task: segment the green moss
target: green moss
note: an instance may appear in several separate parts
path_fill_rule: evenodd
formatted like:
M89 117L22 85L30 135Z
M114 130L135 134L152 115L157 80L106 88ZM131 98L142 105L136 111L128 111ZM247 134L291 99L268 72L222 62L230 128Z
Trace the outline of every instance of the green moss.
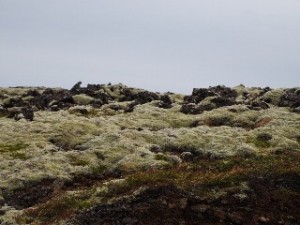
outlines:
M20 150L24 150L30 145L23 142L16 142L18 143L0 144L0 153L3 152L1 153L6 153L15 152Z
M96 109L92 108L77 107L73 107L68 110L69 113L72 114L79 116L84 116L90 118L90 117L94 117L98 116L98 111Z
M18 152L13 152L9 155L14 159L27 160L31 158L32 157L26 154L27 153L20 152L16 151Z
M32 157L29 156L29 155L22 151L26 150L26 148L30 145L23 142L16 142L18 143L10 144L0 144L0 153L8 155L12 158L15 159L26 160Z
M168 161L168 156L164 155L166 154L159 153L155 155L155 159L158 160Z
M71 165L76 166L86 166L90 164L90 162L88 160L79 158L80 157L72 157L71 160Z
M207 192L211 191L212 188L216 189L217 188L225 188L240 185L240 183L244 182L248 176L245 174L238 174L234 175L226 176L220 178L218 177L214 179L209 180L202 185L201 186L203 192Z
M165 183L163 184L173 183L180 175L173 172L174 171L167 170L165 171L149 171L142 173L138 173L134 175L132 175L126 178L126 182L129 187L139 187L145 185L156 185L159 183Z
M80 95L75 95L72 97L77 104L82 105L87 105L91 103L91 102L95 99L87 95L83 94L78 94Z
M75 121L72 123L60 123L56 129L55 130L55 134L52 134L48 139L48 141L56 146L61 150L66 150L66 151L74 149L75 150L86 150L88 147L84 145L89 139L90 141L90 136L88 135L94 135L98 134L98 132L96 126L92 124L86 123L76 123Z
M92 166L91 169L91 173L94 175L100 175L102 174L107 170L107 166L106 166L102 164L98 164L100 165Z
M269 148L271 146L270 142L266 141L258 140L254 140L254 143L256 147L261 148Z
M267 101L275 105L278 105L279 102L281 97L284 93L284 89L276 89L272 90L264 94L261 98L262 100Z
M44 204L40 205L38 208L34 208L26 213L26 215L22 215L17 218L18 225L24 223L24 219L27 221L38 221L38 224L42 224L46 223L48 224L52 223L56 221L60 218L64 218L67 215L74 213L79 210L83 210L88 208L92 206L92 202L89 199L89 195L86 191L82 193L81 192L73 194L66 193L53 199L52 199Z
M54 136L49 138L49 142L50 142L58 147L59 147L59 149L65 150L78 149L81 144L83 144L83 141L78 138L78 139L70 134L64 134L66 135L58 136Z
M258 148L270 148L271 146L271 145L270 141L266 141L258 139L254 137L250 137L252 136L248 137L247 136L246 142L247 144L251 145L251 144Z
M226 113L219 111L221 112L214 112L214 111L210 113L212 114L208 114L208 115L204 120L204 124L208 126L230 126L232 122L233 117L232 113L224 112Z

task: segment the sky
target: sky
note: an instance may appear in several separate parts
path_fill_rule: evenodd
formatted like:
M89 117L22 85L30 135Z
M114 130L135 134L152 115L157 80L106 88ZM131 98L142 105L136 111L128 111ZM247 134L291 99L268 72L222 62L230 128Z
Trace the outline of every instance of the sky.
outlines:
M300 0L136 0L0 0L0 86L39 86L71 88L77 81L82 81L84 85L91 83L123 83L129 86L138 87L153 91L191 93L193 87L207 87L221 84L232 87L241 84L248 86L292 87L300 86Z

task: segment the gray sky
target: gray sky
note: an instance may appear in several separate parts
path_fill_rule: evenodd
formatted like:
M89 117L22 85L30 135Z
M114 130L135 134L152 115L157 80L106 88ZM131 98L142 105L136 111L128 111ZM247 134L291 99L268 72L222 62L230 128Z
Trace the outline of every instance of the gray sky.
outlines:
M170 91L190 93L193 87L207 87L211 85L224 84L228 86L234 86L242 83L248 86L291 87L300 85L300 0L137 0L0 0L0 86L14 86L18 85L35 86L57 86L69 88L80 79L84 83L122 83L155 91Z

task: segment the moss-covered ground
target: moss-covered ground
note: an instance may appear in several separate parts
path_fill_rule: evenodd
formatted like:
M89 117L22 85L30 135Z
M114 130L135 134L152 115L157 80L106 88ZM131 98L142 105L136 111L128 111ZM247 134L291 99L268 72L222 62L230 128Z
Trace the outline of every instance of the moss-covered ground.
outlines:
M248 108L243 104L221 107L195 115L180 112L183 96L173 94L174 103L171 108L166 109L157 107L158 100L136 106L132 112L127 113L122 110L129 102L112 101L101 107L95 108L89 105L93 99L84 95L76 95L75 99L78 106L59 111L37 110L33 121L29 122L23 119L17 121L4 117L0 117L0 224L80 224L76 218L78 214L100 205L115 204L125 198L131 198L149 188L164 186L174 186L181 190L212 202L232 191L241 195L256 191L258 187L255 182L259 179L266 180L274 180L270 193L289 198L300 198L300 161L300 114L271 104L269 109L253 110ZM9 99L24 95L31 88L14 88L8 89L0 88L1 104ZM273 102L277 102L281 89L260 97L271 98ZM182 155L190 153L189 160ZM251 89L251 94L256 95L255 89ZM115 90L116 98L121 98ZM114 110L116 104L120 110ZM222 224L226 224L226 218ZM42 92L43 88L37 90Z

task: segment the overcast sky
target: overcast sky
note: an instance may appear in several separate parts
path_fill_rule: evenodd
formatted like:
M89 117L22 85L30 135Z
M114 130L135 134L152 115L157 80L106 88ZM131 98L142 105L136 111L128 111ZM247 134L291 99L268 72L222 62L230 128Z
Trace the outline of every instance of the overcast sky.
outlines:
M97 0L0 0L0 86L56 86L69 88L80 79L84 83L121 83L154 91L170 91L190 93L193 87L206 87L219 84L235 86L241 83L250 86L291 87L300 85L300 0L295 0Z

